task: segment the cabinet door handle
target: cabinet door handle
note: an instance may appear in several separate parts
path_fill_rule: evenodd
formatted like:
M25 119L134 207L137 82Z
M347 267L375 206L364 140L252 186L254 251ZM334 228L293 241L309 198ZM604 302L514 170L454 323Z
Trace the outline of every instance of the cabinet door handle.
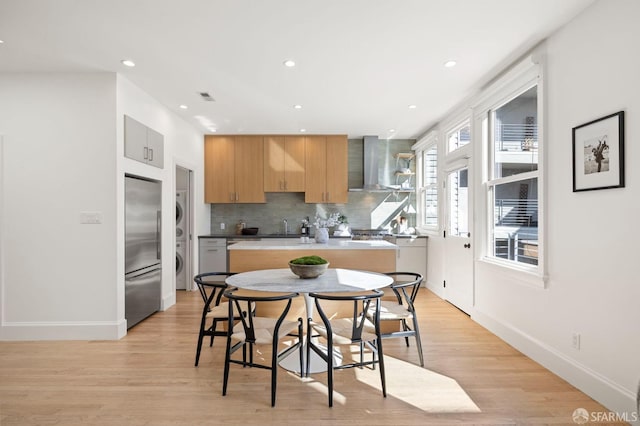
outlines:
M284 189L286 192L287 188L287 183L288 182L284 181Z
M220 250L217 249L208 249L207 252L216 252Z
M153 149L149 149L149 161L153 161Z
M235 194L235 201L238 201L239 200L239 196L237 192Z
M145 160L148 159L148 149L149 148L145 147L143 149L143 157Z
M236 193L229 193L229 197L230 201L234 201L234 194Z
M322 196L322 200L324 203L325 199L325 194L323 191Z
M327 194L327 197L326 198L328 202L330 199L330 193L329 192L325 193Z

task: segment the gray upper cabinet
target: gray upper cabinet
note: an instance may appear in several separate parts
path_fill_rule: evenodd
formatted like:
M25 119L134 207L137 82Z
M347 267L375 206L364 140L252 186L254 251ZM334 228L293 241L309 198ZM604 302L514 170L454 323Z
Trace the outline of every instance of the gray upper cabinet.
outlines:
M163 135L147 127L147 144L149 151L149 158L148 163L157 167L162 168L164 167L164 163L163 148L164 139Z
M125 156L132 159L160 168L164 168L164 162L163 149L164 139L163 135L149 128L143 124L125 115L124 129L125 135Z

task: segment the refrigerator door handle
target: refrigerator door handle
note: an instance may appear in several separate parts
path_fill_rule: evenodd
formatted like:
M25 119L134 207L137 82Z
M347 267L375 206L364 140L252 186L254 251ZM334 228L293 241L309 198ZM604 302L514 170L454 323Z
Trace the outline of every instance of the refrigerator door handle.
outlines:
M125 277L125 281L132 282L139 278L144 277L146 278L147 275L161 271L161 268L153 268L155 269L148 270L144 270L144 272L139 273L135 275L130 274L126 276Z
M157 213L156 235L156 249L157 259L161 261L161 237L160 239L161 231L161 213L160 209Z

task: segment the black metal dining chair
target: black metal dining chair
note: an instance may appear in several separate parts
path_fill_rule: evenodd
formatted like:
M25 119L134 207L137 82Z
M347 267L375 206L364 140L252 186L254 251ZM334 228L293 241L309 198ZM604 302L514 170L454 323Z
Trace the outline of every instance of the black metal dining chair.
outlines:
M312 350L327 363L328 385L328 403L331 408L333 404L333 378L334 370L356 367L370 366L374 368L378 363L380 374L383 396L386 397L386 384L382 343L378 306L383 293L377 289L360 293L309 293L310 297L314 298L317 311L321 319L320 323L311 318L307 320L307 342L306 371L308 376L310 368L310 356ZM360 359L338 365L334 362L334 347L359 345ZM322 301L342 302L350 305L351 316L345 317L339 314L328 316L324 309ZM363 349L365 345L372 353L372 361L365 361L363 357ZM321 338L326 344L326 348L313 341ZM371 318L366 317L371 308L373 313ZM339 312L344 312L339 307ZM332 306L336 306L335 302Z
M231 363L239 364L245 367L253 367L271 370L271 405L275 407L278 363L294 350L298 349L300 358L300 371L302 372L303 354L302 335L302 318L295 321L285 319L293 300L299 293L283 293L266 295L253 291L246 291L235 289L229 289L223 293L229 300L227 317L228 321L228 336L226 349L223 386L223 397L227 392L228 381ZM284 308L278 317L268 317L255 314L255 306L258 302L261 306L279 302L285 302ZM254 359L254 345L271 345L271 351L270 362ZM279 342L288 336L298 340L283 350L279 351ZM242 359L233 359L232 355L242 347ZM240 320L234 326L233 319L239 316ZM243 312L252 312L252 314L242 315Z
M201 318L195 363L198 367L202 344L205 336L210 336L210 346L213 346L214 336L227 337L227 330L217 330L218 323L226 323L228 320L228 313L229 311L228 302L222 301L223 292L227 287L225 280L228 276L235 275L231 272L210 272L198 274L193 278L204 302ZM239 317L234 319L239 320Z
M379 314L381 323L395 321L400 323L397 331L393 331L382 333L382 339L393 338L400 338L404 337L407 347L409 347L409 337L413 336L415 338L420 367L424 367L424 361L417 315L414 303L424 277L421 274L412 272L389 272L384 274L392 277L394 281L389 287L393 294L395 300L382 300L380 306L380 312ZM372 307L367 314L370 319L376 314Z

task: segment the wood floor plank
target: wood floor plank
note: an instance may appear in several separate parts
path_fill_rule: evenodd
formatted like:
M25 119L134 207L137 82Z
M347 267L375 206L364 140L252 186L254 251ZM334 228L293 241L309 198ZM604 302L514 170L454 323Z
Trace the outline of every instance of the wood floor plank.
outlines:
M402 339L386 339L383 346L387 362L388 398L382 398L377 371L351 369L335 372L334 408L327 407L326 374L316 374L306 380L284 370L279 370L276 408L270 407L269 371L232 366L227 397L221 397L224 339L217 336L213 348L204 345L199 367L193 367L202 300L196 292L178 292L176 305L165 312L157 313L130 330L126 337L118 341L76 341L0 342L0 426L27 425L168 425L254 424L303 425L449 425L574 424L571 417L576 408L602 412L608 410L482 328L461 312L427 291L422 291L417 300L425 359L425 369L419 368L414 344L407 348Z

